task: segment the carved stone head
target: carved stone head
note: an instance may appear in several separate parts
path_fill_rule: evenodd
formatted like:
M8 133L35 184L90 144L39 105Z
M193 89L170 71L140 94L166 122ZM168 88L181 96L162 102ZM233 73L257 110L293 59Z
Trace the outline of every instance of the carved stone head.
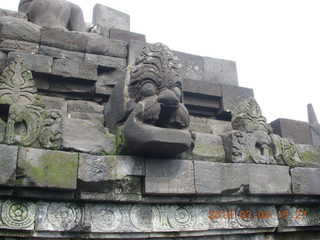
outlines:
M189 122L189 114L183 103L183 92L181 79L175 63L173 55L168 47L160 43L149 45L143 49L133 66L129 66L127 72L127 76L123 84L119 81L113 92L110 100L106 109L106 125L114 129L123 124L123 134L125 145L129 152L140 155L163 156L175 156L187 150L191 145L191 135L188 130ZM115 99L122 97L123 100ZM118 108L124 107L122 109L114 110ZM119 91L120 87L124 91ZM121 106L115 106L117 104Z

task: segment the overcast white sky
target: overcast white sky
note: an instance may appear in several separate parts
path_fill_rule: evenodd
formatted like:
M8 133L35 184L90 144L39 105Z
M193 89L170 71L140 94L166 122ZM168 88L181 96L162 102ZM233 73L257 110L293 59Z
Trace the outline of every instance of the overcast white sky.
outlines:
M278 118L288 118L307 122L307 104L312 103L320 121L320 0L314 0L175 0L77 0L71 0L82 8L86 22L91 22L93 6L97 3L122 11L130 15L131 19L131 31L145 34L148 42L162 42L172 49L198 55L237 61L239 86L252 88L266 118L270 122ZM19 0L12 0L8 1L0 0L0 8L16 10L18 6Z

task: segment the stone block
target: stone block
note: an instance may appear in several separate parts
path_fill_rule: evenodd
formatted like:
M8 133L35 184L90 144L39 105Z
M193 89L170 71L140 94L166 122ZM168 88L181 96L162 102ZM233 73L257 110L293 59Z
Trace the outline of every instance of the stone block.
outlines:
M97 75L97 66L93 64L86 63L86 62L81 60L77 61L78 60L58 59L54 59L52 67L52 74L70 78L76 78L85 79L91 81L96 81Z
M211 134L199 133L195 133L196 137L195 143L194 144L194 148L191 153L192 157L192 159L197 160L201 160L217 162L224 162L225 160L225 152L223 144L222 139L220 136Z
M84 60L85 53L72 51L65 50L57 48L40 45L39 50L39 54L40 54L52 57L54 58L71 60L75 61L79 61Z
M207 118L203 117L196 116L190 115L189 118L190 118L190 122L199 123L206 124L207 122Z
M11 186L15 185L14 184L15 179L16 175L17 158L18 152L18 148L17 146L13 146L5 145L0 144L0 185Z
M249 182L249 174L248 165L246 164L230 163L226 163L224 164L223 175L223 193L226 194L240 194L245 192L248 190Z
M42 55L28 53L14 52L9 52L7 61L8 63L15 59L17 56L21 56L22 58L23 63L26 67L27 68L35 72L44 73L51 73L51 69L53 62L53 58L51 57L46 56Z
M11 17L18 18L26 20L28 19L25 13L12 11L10 10L4 9L0 9L0 17L4 17L8 16Z
M176 51L172 51L175 56L175 60L177 61L177 65L180 72L182 78L190 79L200 81L204 81L205 77L204 72L204 62L203 57L195 55L185 53Z
M7 54L1 51L0 52L0 73L2 73L2 72L6 66L7 60Z
M248 164L249 178L249 190L251 194L262 194L260 195L269 194L291 194L291 178L289 172L289 167L285 166L268 165Z
M100 66L105 68L110 71L111 68L112 70L119 69L125 69L126 67L126 61L125 59L112 57L100 55L89 54L85 54L85 61L90 64L93 64L98 66L98 75Z
M214 84L216 83L198 81L190 79L183 79L183 84L184 92L196 94L200 95L204 95L213 97L217 97L219 98L222 96L221 87L219 84Z
M65 29L61 28L55 28L43 27L41 33L41 35L40 44L52 47L68 50L70 51L85 52L88 40L88 34L81 32L73 31L69 31Z
M69 100L67 101L68 107L68 113L74 112L89 113L94 113L103 114L104 108L103 106L95 102L78 100Z
M106 128L99 124L85 120L69 118L64 118L63 124L62 139L62 147L67 150L73 150L87 153L96 154L111 154L115 152L116 148L116 141L115 136L110 134Z
M37 25L22 19L11 17L1 17L0 20L0 28L1 34L0 32L1 39L10 39L20 41L24 41L38 44L40 40L41 31L41 27Z
M147 44L147 43L141 41L131 40L129 41L128 50L128 65L130 64L134 64L134 63L136 59L139 55L142 50Z
M148 194L195 194L194 173L193 161L183 160L159 159L146 159L146 166L145 189L145 193Z
M44 108L48 110L54 109L59 110L61 111L62 115L62 116L66 117L67 115L67 103L66 99L57 97L45 96L41 96L41 98L44 104Z
M211 128L211 130L212 134L219 135L220 135L232 130L231 122L227 121L223 121L214 119L209 119L208 118L207 123Z
M231 113L240 102L248 98L253 97L253 90L249 88L246 88L228 85L221 85L221 89L222 97L220 107L218 114L219 118L227 119L231 119Z
M58 76L53 77L55 78L49 79L49 91L52 92L63 93L62 97L66 96L63 94L70 93L82 94L81 100L86 95L91 96L91 98L94 92L95 88L94 82L87 79L86 81L76 81L80 79L71 79Z
M270 123L274 133L281 136L282 137L286 138L290 138L297 144L308 144L312 145L312 139L310 127L308 123L306 122L287 119L280 118Z
M236 64L234 61L225 60L221 59L217 59L208 57L204 57L204 63L205 81L209 82L213 82L219 84L231 85L238 86L238 82Z
M17 175L16 186L29 187L38 187L53 188L73 190L77 188L77 180L78 158L78 154L76 153L57 151L46 150L29 148L20 148L18 158L18 170Z
M96 87L95 90L97 94L110 95L116 83L120 80L125 79L126 72L125 71L117 70L113 70L103 74L99 74L95 87Z
M6 39L2 39L0 42L0 50L7 52L16 51L30 53L36 53L38 52L39 44L26 42L25 41L21 41Z
M49 201L56 200L74 200L75 198L74 190L69 190L63 189L63 191L60 190L62 189L46 188L40 188L42 189L36 188L15 188L14 196L16 197L28 199L51 200Z
M201 161L194 161L195 181L196 194L219 194L222 192L223 182L223 164L217 163L213 163Z
M320 195L320 169L318 168L301 168L297 167L299 168L294 168L290 170L292 179L292 184L293 192L294 194L313 195Z
M107 27L108 29L113 28L115 28L123 30L130 31L130 16L127 14L111 8L105 6L100 4L96 4L94 7L93 12L93 16L92 20L93 24L95 24Z
M92 54L103 55L112 57L125 58L126 58L128 53L127 46L128 45L126 42L118 40L105 38L96 34L88 34L89 38L88 40L86 52Z
M210 134L211 132L212 131L210 126L206 124L194 122L190 122L189 126L189 130L193 131L191 132L205 133Z
M126 179L129 176L145 176L145 166L144 159L142 158L127 156L97 156L85 154L80 154L79 166L78 181L80 191L99 192L103 192L110 191L110 184L116 180Z
M76 112L72 112L68 114L68 117L73 118L86 120L103 125L104 125L105 119L103 114L88 113Z
M296 147L301 160L304 163L306 167L320 167L320 147L314 146L315 145L300 144L296 144Z
M131 40L146 42L146 38L144 34L141 34L132 32L119 29L118 29L113 28L109 30L109 36L111 39L115 39L128 42Z

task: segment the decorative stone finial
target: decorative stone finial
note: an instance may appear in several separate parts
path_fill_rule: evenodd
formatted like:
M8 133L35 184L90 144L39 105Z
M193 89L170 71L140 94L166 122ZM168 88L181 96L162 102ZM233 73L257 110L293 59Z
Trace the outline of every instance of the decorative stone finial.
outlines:
M181 79L172 53L168 47L160 43L149 45L143 49L133 66L128 67L126 80L118 82L115 88L105 110L107 127L114 129L122 126L124 143L128 151L133 154L146 155L157 157L162 156L173 157L187 150L191 145L191 135L188 130L189 122L189 115L187 110L183 103L183 91Z
M320 146L320 124L319 124L315 113L313 108L312 104L308 104L307 108L308 110L308 122L311 128L312 139L313 145Z

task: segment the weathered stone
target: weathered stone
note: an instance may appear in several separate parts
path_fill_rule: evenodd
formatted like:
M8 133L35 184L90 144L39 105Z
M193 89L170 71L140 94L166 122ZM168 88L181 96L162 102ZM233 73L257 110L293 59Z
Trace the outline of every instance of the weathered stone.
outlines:
M85 81L81 81L82 79L79 81L76 81L76 79L70 78L65 78L61 76L56 76L51 79L49 79L49 91L52 92L62 93L63 95L60 96L67 97L68 97L67 93L71 94L75 93L78 94L82 94L81 100L85 95L90 96L94 93L95 87L94 81L93 81L86 79Z
M109 36L111 39L115 39L128 42L131 40L146 42L146 38L145 35L128 31L123 30L114 28L111 28L109 31Z
M293 193L296 194L302 194L307 195L305 194L314 195L320 195L320 184L319 186L320 180L320 169L316 168L294 168L290 170L292 179L292 183Z
M201 133L211 134L212 131L210 126L206 124L193 122L191 122L190 121L189 128L192 132L196 132Z
M315 166L320 167L320 147L315 146L311 145L301 144L296 144L297 149L302 162L304 163L306 167L313 167Z
M103 125L105 120L104 121L104 116L103 114L89 113L76 112L72 112L68 114L68 117L73 118L79 119L88 120L92 122L98 123L102 125Z
M98 72L98 78L95 87L95 91L97 94L101 94L110 96L113 88L118 81L123 81L124 78L125 80L126 71L118 70L114 70L110 71L102 73L103 72Z
M70 51L52 47L45 46L41 45L39 48L39 54L40 54L52 57L54 58L71 60L75 61L79 61L84 60L85 53Z
M97 103L88 101L76 100L69 100L67 101L68 107L68 113L74 112L95 113L103 114L104 107L101 105Z
M207 82L198 81L190 79L183 79L184 88L184 92L188 93L192 93L194 94L207 96L221 98L222 95L221 90L221 86L218 84Z
M4 121L0 118L0 142L1 144L4 140L6 128L6 122Z
M24 105L14 104L10 106L8 122L7 121L6 131L5 142L9 144L17 144L25 146L32 146L55 149L59 149L61 144L61 130L62 118L61 113L57 110L45 110L39 107L34 106L30 105Z
M189 114L183 103L181 79L176 67L172 53L169 48L160 43L148 45L141 53L137 59L134 66L127 68L127 78L118 82L105 109L106 126L115 132L118 128L123 127L122 133L124 141L123 147L127 149L128 152L139 155L160 156L173 157L189 149L192 141L190 132L187 130L189 125Z
M97 24L102 26L106 26L108 29L113 28L115 28L123 30L130 31L130 16L127 14L111 8L104 6L100 4L96 4L94 7L93 12L93 18L92 20L93 24Z
M27 68L35 72L44 73L51 73L51 69L53 62L53 58L51 57L46 56L42 55L28 53L14 52L10 52L8 55L8 60L6 61L10 62L16 58L17 56L21 56L23 63L25 66Z
M145 192L147 194L190 194L195 193L194 174L194 167L192 161L184 160L174 160L152 159L147 159L146 162Z
M17 56L14 60L10 62L11 63L5 68L0 77L0 103L11 104L28 104L40 106L42 105L38 95L36 94L37 90L35 87L35 83L33 79L31 71L27 69L24 65L20 56Z
M90 64L93 64L99 66L98 68L98 72L99 72L99 68L100 66L105 68L109 70L110 72L110 69L125 69L126 67L126 61L125 59L112 57L99 55L89 54L85 54L85 61Z
M80 191L99 192L105 192L110 191L110 186L106 183L111 181L124 179L128 176L145 176L145 170L144 159L126 156L96 156L85 154L80 154L79 168L78 179L79 183L78 183Z
M289 167L285 166L279 166L253 165L248 165L249 170L249 190L251 194L291 194L291 178L289 172Z
M248 165L246 164L227 163L222 165L224 166L223 170L223 181L222 185L224 194L241 194L245 193L248 189L249 183L249 172Z
M71 51L74 51L85 52L88 40L88 34L74 31L69 31L65 29L61 28L53 28L43 27L41 33L41 37L40 41L41 45L45 45L47 46L59 48Z
M74 194L75 190L51 188L35 188L29 187L25 188L17 187L15 189L14 196L17 197L27 199L31 199L48 200L52 201L53 200L74 200L75 198Z
M232 128L230 121L224 121L212 119L208 119L207 122L207 123L211 128L212 134L219 135L223 134L233 129Z
M234 109L232 114L232 118L231 122L233 130L239 130L243 132L251 133L255 131L262 131L267 132L267 128L266 119L262 114L260 107L256 101L253 97L251 97L240 102Z
M0 17L4 17L7 16L11 17L18 18L26 20L28 19L25 13L17 12L5 9L0 9Z
M273 132L276 134L280 135L281 137L290 138L297 144L312 144L312 140L310 128L309 124L305 122L288 119L287 119L280 118L270 123L272 128L273 128Z
M109 39L95 34L87 34L88 38L89 37L87 45L87 50L86 48L87 53L94 54L109 56L111 57L126 58L128 53L127 47L127 43L123 41L113 39Z
M225 160L225 152L222 140L220 136L216 135L200 133L195 133L196 139L195 141L193 150L189 153L191 155L191 159L196 160L201 160L217 162L224 162Z
M26 42L22 41L13 40L7 39L2 39L0 42L0 50L8 52L15 51L30 53L38 53L39 44Z
M41 98L44 104L44 108L48 110L53 110L51 109L58 110L61 112L62 116L66 117L67 115L67 103L66 99L57 97L45 96L41 96Z
M181 52L173 51L173 53L175 56L175 60L177 61L177 65L181 73L181 77L183 78L201 81L204 81L205 77L204 72L204 62L203 57L195 55L193 55Z
M222 191L223 185L223 164L217 163L213 163L201 161L194 161L195 181L195 183L196 193L201 194L220 194Z
M7 61L7 54L1 51L0 52L0 73L4 70L7 64L6 65Z
M16 184L17 186L30 187L49 187L63 189L76 189L77 185L78 154L74 153L27 148L20 148L19 152L18 161L18 170Z
M210 82L221 84L238 86L238 82L236 64L235 62L221 59L217 59L206 57L204 57L204 67L205 81Z
M116 149L115 142L115 136L110 134L107 129L102 126L102 125L85 120L76 119L68 118L64 118L63 124L62 141L62 146L64 149L77 151L94 154L109 154L114 153Z
M78 78L85 79L91 81L96 81L97 75L97 66L93 64L90 64L86 62L81 60L77 61L76 60L60 59L54 59L52 67L52 74L70 78Z
M218 114L219 117L225 119L231 119L231 114L235 108L238 104L240 102L248 98L253 97L253 90L249 88L246 88L228 85L221 85L222 98L221 103L221 105Z
M207 118L203 117L195 116L191 115L189 116L190 118L190 123L192 122L196 123L200 123L205 124L207 123Z
M24 231L23 236L31 236L25 231L33 231L34 229L35 216L36 212L35 207L35 203L30 201L14 199L8 199L4 200L0 200L0 206L2 210L1 218L0 227L2 233L8 232L9 229L14 232L19 233L19 231ZM9 236L19 236L18 234L10 235ZM4 236L8 236L7 234ZM0 234L3 235L5 234Z
M14 184L15 179L16 175L17 158L18 152L18 147L16 146L12 146L4 145L0 144L0 185L11 186L15 185Z
M20 41L24 41L38 44L40 40L41 31L41 27L32 23L29 22L22 19L11 17L1 17L0 20L0 26L1 34L0 34L2 39L10 39Z
M27 13L28 20L36 24L43 26L57 28L67 28L71 31L85 31L86 27L84 20L82 11L80 7L75 4L68 1L56 1L46 0L36 1L38 0L31 1L25 0L21 0L19 4L19 12Z
M312 104L308 104L307 109L308 107L308 122L311 128L311 136L313 145L320 146L320 124L319 124L315 113L313 108Z
M134 64L136 59L139 55L143 48L147 46L147 43L141 41L131 40L130 39L128 46L128 65L131 64L133 65Z

